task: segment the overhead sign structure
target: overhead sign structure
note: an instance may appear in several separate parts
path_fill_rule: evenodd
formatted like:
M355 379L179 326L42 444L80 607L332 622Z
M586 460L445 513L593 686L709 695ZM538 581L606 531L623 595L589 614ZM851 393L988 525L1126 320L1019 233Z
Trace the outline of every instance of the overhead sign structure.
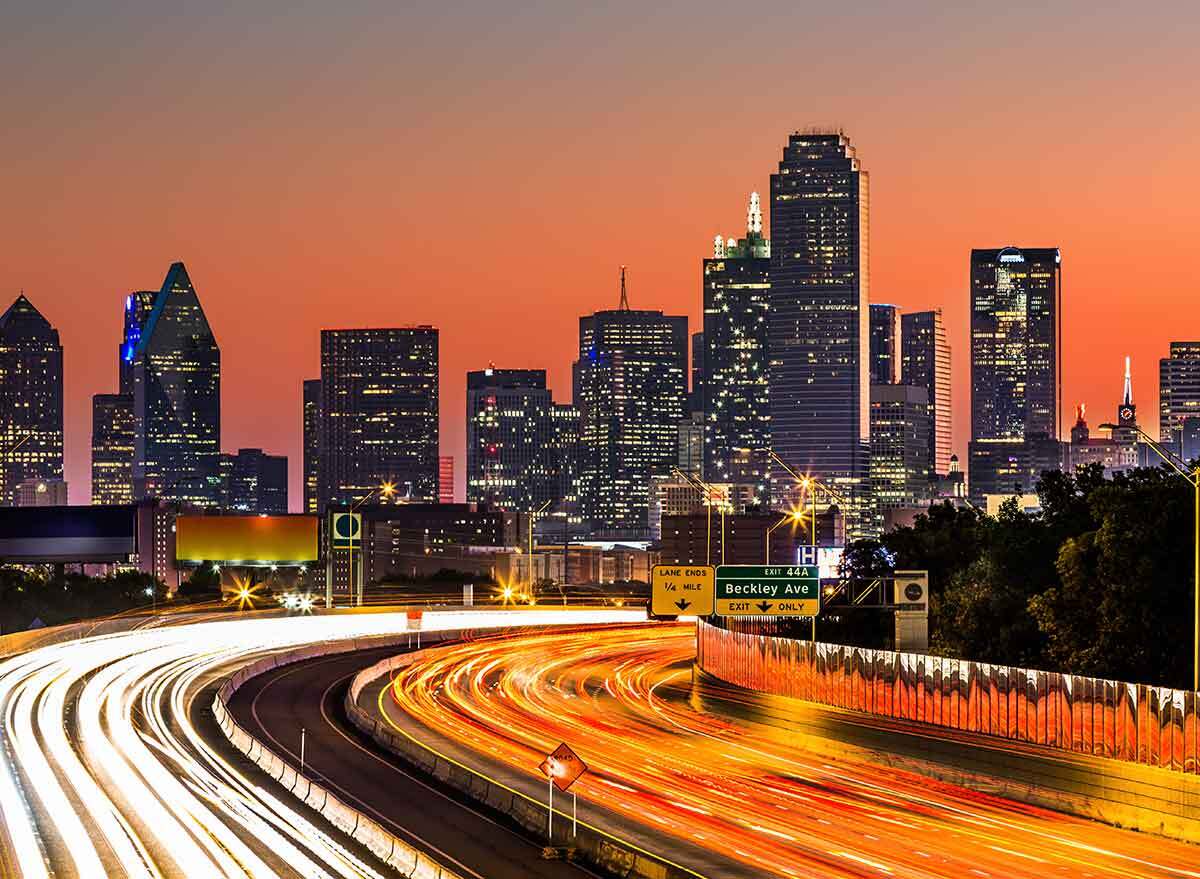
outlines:
M587 771L588 767L580 757L565 743L561 743L555 750L548 755L539 766L539 770L561 791L565 792Z
M715 613L724 616L749 616L754 615L808 617L816 617L820 611L820 587L819 568L815 565L767 565L761 566L739 565L717 566L715 584Z
M361 543L361 514L349 512L336 512L332 514L331 529L331 546L336 549L357 549Z
M715 567L703 565L655 565L651 573L651 612L652 616L707 615L712 614L714 609L714 599Z

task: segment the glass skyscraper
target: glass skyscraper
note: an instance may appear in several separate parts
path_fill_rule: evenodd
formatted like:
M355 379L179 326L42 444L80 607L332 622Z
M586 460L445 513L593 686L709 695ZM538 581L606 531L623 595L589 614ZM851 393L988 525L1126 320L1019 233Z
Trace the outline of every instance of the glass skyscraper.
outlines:
M261 448L243 448L235 454L222 453L222 471L224 479L224 494L222 507L233 512L279 515L288 513L288 457L265 454Z
M1008 494L1030 491L1043 470L1061 467L1061 449L1058 444L1061 383L1060 343L1061 335L1061 255L1057 248L1030 249L1004 248L971 251L971 435L968 476L969 491L975 499L987 494Z
M566 512L575 502L576 461L579 430L579 413L573 406L555 403L547 386L545 369L488 369L467 372L467 461L466 482L468 502L485 502L513 511L536 510L549 501L548 513Z
M873 498L878 509L918 506L928 501L931 491L928 455L932 418L927 391L922 387L894 384L876 384L871 387L871 450L870 473Z
M1175 341L1170 343L1169 356L1160 360L1160 399L1159 440L1186 455L1192 448L1183 449L1181 444L1186 428L1194 432L1200 424L1200 341Z
M764 237L758 193L751 193L745 238L715 239L713 256L703 261L704 332L700 335L704 342L705 379L703 384L704 444L704 475L711 482L751 483L759 486L759 502L767 501L767 471L765 449L770 446L770 426L768 334L769 282L771 243Z
M22 293L0 317L0 505L14 505L17 485L26 480L63 480L63 352L58 332Z
M574 401L581 419L579 498L581 515L594 535L646 538L648 531L650 476L669 474L677 461L678 426L687 409L688 329L686 316L667 316L660 311L630 310L623 294L621 308L579 318L579 358L574 365Z
M133 468L134 499L153 497L205 506L219 506L223 492L220 473L220 352L184 263L173 263L144 321L132 321L138 327L131 355L135 433ZM137 308L136 295L127 300L127 310Z
M941 309L907 313L901 316L901 382L906 385L921 387L926 390L933 420L933 428L929 436L929 469L931 475L946 475L949 471L952 452L951 366L951 350L947 340Z
M403 328L323 330L321 336L320 507L352 505L387 481L396 487L396 501L437 502L439 479L439 330L430 326Z
M848 137L835 131L791 134L776 173L771 176L771 241L769 334L772 449L795 470L806 472L826 483L848 500L845 511L848 540L873 534L876 524L869 502L869 193L867 172L863 170ZM793 501L799 488L781 467L772 471L772 497L779 505Z
M901 364L901 319L900 310L897 306L888 304L870 304L870 337L869 346L871 382L875 384L896 384L900 382Z
M310 514L319 512L319 493L321 402L321 382L318 378L303 381L303 402L302 425L303 447L303 511Z

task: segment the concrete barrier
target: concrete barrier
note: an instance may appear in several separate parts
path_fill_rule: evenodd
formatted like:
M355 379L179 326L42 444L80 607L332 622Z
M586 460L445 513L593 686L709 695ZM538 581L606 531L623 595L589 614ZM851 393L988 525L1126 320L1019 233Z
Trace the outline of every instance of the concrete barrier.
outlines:
M363 641L324 643L264 657L238 670L218 688L211 706L219 727L236 749L277 780L298 799L356 840L407 879L463 879L458 874L441 865L403 840L389 833L380 825L341 800L317 783L300 775L296 769L239 726L227 708L228 701L246 681L267 670L318 657L386 646L400 648L406 641L405 633Z
M536 838L545 837L548 809L544 803L446 755L400 729L381 724L371 711L358 704L363 689L380 678L420 660L423 650L382 660L354 677L346 697L346 710L351 723L380 746L477 803L514 822ZM571 815L556 809L554 846L575 848L577 858L607 874L632 879L706 879L703 875L644 850L635 844L583 821L579 821L577 835L570 835Z

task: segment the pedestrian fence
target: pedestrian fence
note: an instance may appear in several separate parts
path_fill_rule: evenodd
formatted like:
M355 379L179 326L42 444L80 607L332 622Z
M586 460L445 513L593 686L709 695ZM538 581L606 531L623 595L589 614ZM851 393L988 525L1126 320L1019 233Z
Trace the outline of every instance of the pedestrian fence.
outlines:
M727 683L757 691L885 717L1196 774L1200 772L1200 693L941 657L814 642L729 630L699 621L697 662L701 670Z

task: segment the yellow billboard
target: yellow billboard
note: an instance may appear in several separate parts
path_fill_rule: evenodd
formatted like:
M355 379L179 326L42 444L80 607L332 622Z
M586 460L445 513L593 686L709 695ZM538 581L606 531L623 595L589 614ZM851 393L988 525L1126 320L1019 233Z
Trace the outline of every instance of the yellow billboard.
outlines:
M207 561L249 565L264 564L298 564L315 562L318 557L318 521L316 517L303 515L229 515L209 516L181 515L176 520L176 558L178 562L195 563Z

